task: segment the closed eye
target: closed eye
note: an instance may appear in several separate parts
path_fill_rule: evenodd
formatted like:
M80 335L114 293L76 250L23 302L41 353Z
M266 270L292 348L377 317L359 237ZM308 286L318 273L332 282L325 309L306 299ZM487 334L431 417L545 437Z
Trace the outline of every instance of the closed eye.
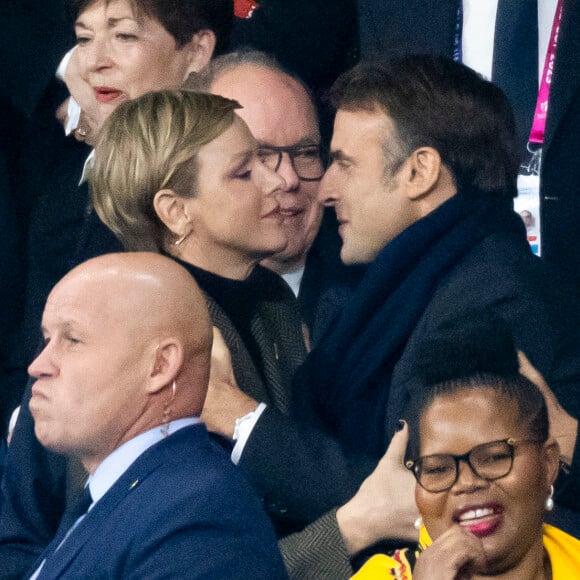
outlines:
M250 179L252 174L252 170L246 169L248 170L238 172L234 174L234 178L246 181Z
M422 468L422 473L426 475L436 475L448 473L452 469L450 465L439 465L435 466L431 466Z
M117 33L116 36L117 39L126 42L134 41L139 40L137 36L133 34L121 33Z

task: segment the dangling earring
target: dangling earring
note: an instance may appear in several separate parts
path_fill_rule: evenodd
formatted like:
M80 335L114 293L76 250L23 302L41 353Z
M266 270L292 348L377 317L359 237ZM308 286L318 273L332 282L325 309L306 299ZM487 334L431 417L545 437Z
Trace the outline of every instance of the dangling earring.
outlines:
M172 387L172 391L171 398L166 400L164 404L163 414L162 418L162 422L161 433L164 438L168 437L169 433L169 426L171 414L171 405L175 399L176 389L176 382L177 381L173 380Z
M545 500L545 507L546 511L552 511L554 507L554 502L553 498L554 492L554 487L552 484L550 487L549 497Z
M420 530L421 526L422 528L423 522L422 517L418 517L414 522L414 527L416 530Z

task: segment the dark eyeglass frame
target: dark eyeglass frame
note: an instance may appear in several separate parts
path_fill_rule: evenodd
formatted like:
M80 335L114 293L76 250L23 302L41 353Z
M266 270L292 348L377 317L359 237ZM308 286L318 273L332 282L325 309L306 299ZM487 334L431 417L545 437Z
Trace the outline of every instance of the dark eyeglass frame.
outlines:
M469 467L475 476L486 481L495 481L509 475L513 468L516 447L523 444L542 444L543 442L537 440L523 439L507 438L477 445L466 453L461 455L445 454L436 454L425 456L412 460L407 460L404 466L412 472L417 482L422 488L431 493L442 493L447 491L453 487L459 478L460 471L459 466L461 461L465 462ZM510 462L509 469L504 473L496 477L485 477L480 474L472 463L471 458L472 454L481 450L487 447L492 447L501 443L506 444L510 455ZM450 458L454 461L455 467L455 475L452 482L446 488L434 490L430 489L423 484L420 479L421 475L421 465L424 460L433 457L441 457Z
M325 171L325 163L323 155L323 149L321 145L312 144L308 145L283 147L264 145L258 147L258 156L261 157L266 154L277 154L278 158L274 167L271 168L277 173L281 165L284 152L288 154L292 167L300 179L304 181L312 182L321 180ZM295 156L302 152L309 150L317 150L320 161L321 169L320 176L316 177L303 177L296 168L295 161Z

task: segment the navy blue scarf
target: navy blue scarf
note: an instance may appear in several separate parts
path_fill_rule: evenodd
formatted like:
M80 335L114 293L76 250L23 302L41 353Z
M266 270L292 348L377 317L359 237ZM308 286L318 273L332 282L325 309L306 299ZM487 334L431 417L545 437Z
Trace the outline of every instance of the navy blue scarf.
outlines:
M294 383L294 411L297 418L319 426L338 439L346 450L379 456L384 452L386 439L385 430L386 408L393 369L400 357L410 336L443 278L478 244L486 237L497 232L515 231L525 236L524 226L519 216L513 212L510 201L495 198L483 199L480 195L458 194L431 213L408 228L386 246L370 266L340 317L311 353L296 375Z

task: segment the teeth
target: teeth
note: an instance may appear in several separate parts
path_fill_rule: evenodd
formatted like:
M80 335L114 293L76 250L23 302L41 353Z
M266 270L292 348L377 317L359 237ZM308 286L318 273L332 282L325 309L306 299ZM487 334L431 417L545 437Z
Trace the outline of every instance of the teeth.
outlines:
M478 509L472 510L465 512L459 517L459 521L461 522L469 520L479 519L494 514L493 510L489 508L480 508Z

